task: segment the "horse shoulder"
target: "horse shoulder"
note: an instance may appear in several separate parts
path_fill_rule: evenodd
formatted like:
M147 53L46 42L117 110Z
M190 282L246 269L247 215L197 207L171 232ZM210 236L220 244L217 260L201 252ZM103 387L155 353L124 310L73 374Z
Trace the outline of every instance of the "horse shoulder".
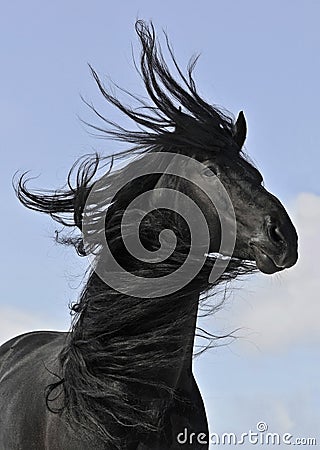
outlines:
M58 374L59 370L58 356L66 337L65 333L45 331L38 331L24 334L14 338L4 344L0 348L0 449L5 448L27 450L39 450L45 448L44 443L47 417L49 412L46 407L45 392L47 385L58 380L54 374Z

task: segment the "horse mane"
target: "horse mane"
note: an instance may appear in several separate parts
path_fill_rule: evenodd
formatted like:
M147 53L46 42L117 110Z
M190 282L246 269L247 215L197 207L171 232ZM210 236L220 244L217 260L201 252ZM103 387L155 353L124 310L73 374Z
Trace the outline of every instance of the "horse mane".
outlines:
M129 433L140 435L150 432L159 432L162 426L161 417L165 408L169 408L174 395L183 400L183 393L176 392L163 382L152 378L153 372L168 367L173 367L182 352L190 315L192 298L201 294L204 310L214 312L220 305L208 306L207 294L209 290L240 275L252 272L255 267L250 263L232 257L222 276L211 285L207 280L215 258L207 258L199 274L184 287L173 294L151 298L141 298L118 292L101 280L95 272L91 271L78 301L70 307L74 316L67 342L59 357L62 370L58 380L48 387L46 396L48 408L64 415L71 425L78 424L114 448L122 448L122 437ZM28 189L26 175L21 176L16 186L17 197L28 208L49 214L54 220L72 230L67 236L57 236L61 243L74 245L79 255L89 254L90 249L84 247L81 231L85 204L101 170L108 171L104 177L108 185L116 185L129 170L134 173L146 153L167 152L195 155L202 151L240 152L233 138L233 119L224 112L204 101L199 95L192 75L198 57L191 59L186 77L179 67L166 37L168 50L179 80L172 76L155 36L153 25L137 21L136 30L142 46L140 73L147 92L152 101L150 105L125 91L138 102L139 108L127 107L106 90L95 71L91 68L93 76L103 96L139 126L138 130L128 130L102 116L93 106L89 105L106 126L89 125L94 129L113 139L131 143L133 148L106 158L96 155L79 160L70 171L66 186L56 191L32 191ZM135 274L146 277L156 276L160 277L173 272L185 259L190 243L189 235L182 232L184 228L175 214L163 217L164 211L155 212L145 222L141 230L142 240L150 248L156 248L157 238L165 221L178 237L177 248L169 260L155 265L137 263L129 258L121 240L121 219L129 202L141 193L154 189L161 174L150 174L142 180L135 180L119 192L115 199L102 198L107 214L105 231L110 246L122 265ZM113 162L124 157L139 156L123 168L113 170ZM56 392L59 388L64 393L63 408L55 408ZM145 402L139 392L158 398L156 405ZM217 337L206 333L210 346ZM178 177L172 179L173 188L178 188ZM160 162L159 172L165 171ZM93 213L92 227L96 219Z

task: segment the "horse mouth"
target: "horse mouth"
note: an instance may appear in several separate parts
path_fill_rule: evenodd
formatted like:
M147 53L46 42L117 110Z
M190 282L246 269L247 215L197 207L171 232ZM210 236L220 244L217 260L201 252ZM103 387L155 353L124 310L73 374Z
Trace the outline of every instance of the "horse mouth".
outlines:
M257 268L262 272L266 274L272 274L280 271L284 269L285 267L278 266L274 261L271 256L266 253L265 251L253 244L251 244L251 246L254 252L254 258L256 262Z

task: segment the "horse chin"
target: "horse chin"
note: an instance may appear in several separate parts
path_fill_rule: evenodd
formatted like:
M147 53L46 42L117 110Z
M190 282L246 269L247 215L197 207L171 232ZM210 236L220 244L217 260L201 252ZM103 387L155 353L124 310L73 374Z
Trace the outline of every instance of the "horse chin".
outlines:
M256 262L257 268L262 272L266 274L273 274L277 272L281 271L285 268L284 267L280 267L276 265L271 256L267 254L255 245L252 245L252 246L254 253L254 258Z

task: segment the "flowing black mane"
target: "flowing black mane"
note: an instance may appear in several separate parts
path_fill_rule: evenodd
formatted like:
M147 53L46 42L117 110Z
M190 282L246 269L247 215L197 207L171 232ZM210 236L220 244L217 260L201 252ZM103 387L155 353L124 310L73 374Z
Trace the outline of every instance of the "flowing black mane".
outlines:
M205 102L198 94L192 74L196 64L198 57L194 57L190 62L185 76L178 65L166 36L167 46L171 59L180 79L179 81L173 78L165 61L160 47L157 43L153 26L148 27L143 21L137 21L136 30L142 46L141 60L139 72L142 78L144 85L153 105L148 104L136 96L121 88L120 90L136 100L140 108L134 109L124 105L120 101L104 88L96 72L91 68L92 73L103 96L137 124L151 131L132 131L124 129L95 111L102 120L113 127L107 129L94 126L93 128L107 134L114 139L135 144L137 149L147 149L151 147L158 147L168 149L173 148L177 151L186 147L211 151L215 148L235 147L237 143L233 139L235 132L233 118L220 110L216 107Z
M220 279L211 285L207 279L215 259L209 256L199 274L184 287L171 295L152 298L142 298L120 293L106 284L92 271L77 303L72 306L73 322L66 344L60 355L62 371L57 374L58 379L49 386L47 393L47 403L50 409L67 417L71 425L79 424L102 439L120 449L125 430L138 434L159 430L163 425L159 417L165 408L169 409L173 396L184 402L184 392L175 392L164 381L155 380L150 376L157 368L172 367L183 350L183 339L190 315L190 299L201 293L204 311L214 311L221 305L209 306L207 297L210 289L239 275L252 272L254 264L235 258L230 258L229 265ZM167 45L178 80L171 75L155 36L154 27L139 20L135 26L142 46L140 74L152 103L148 104L123 90L138 103L138 108L127 107L105 89L96 72L91 68L93 76L103 96L139 126L138 131L127 130L104 117L92 107L106 127L89 125L94 129L113 139L131 143L133 148L107 158L96 155L80 160L70 171L66 187L57 191L29 191L25 177L21 177L16 188L19 199L28 208L49 214L54 220L71 229L70 233L58 238L62 243L74 245L81 256L94 250L84 246L82 233L84 208L89 195L102 170L107 171L105 178L107 186L114 186L143 163L144 155L159 152L188 155L195 158L202 153L226 152L230 157L244 158L236 138L233 118L203 100L199 95L192 75L197 59L191 59L186 77L178 66L167 40ZM168 260L156 265L146 262L142 264L129 256L121 240L121 219L128 204L140 194L153 189L166 169L159 158L159 172L134 180L118 192L115 198L101 197L101 204L96 205L92 218L92 229L95 229L96 216L102 208L106 212L105 230L94 230L98 233L105 233L113 253L125 268L136 275L159 277L172 272L185 260L190 244L190 238L179 216L161 211L149 215L143 222L140 239L151 250L157 248L157 239L164 222L177 236L177 248ZM137 396L137 390L162 399L152 413L148 404ZM113 169L113 160L134 155L139 156L123 168ZM180 182L179 177L170 177L171 188L177 188ZM57 394L63 393L63 404L57 403ZM204 334L213 344L216 336ZM139 219L142 211L135 211ZM125 231L130 236L131 228Z

